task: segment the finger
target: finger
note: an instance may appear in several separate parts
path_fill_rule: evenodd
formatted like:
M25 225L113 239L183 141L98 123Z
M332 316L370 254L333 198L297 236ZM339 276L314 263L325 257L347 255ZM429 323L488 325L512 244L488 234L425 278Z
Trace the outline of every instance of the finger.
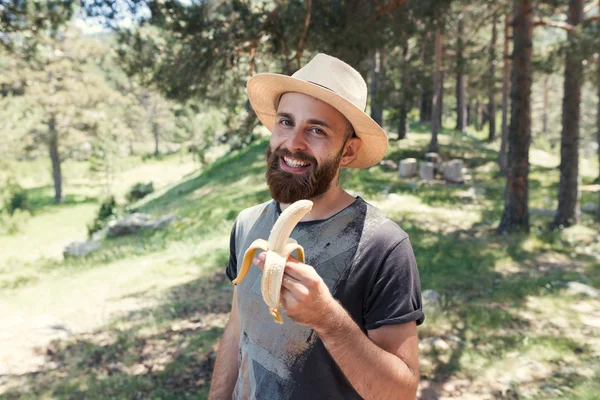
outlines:
M284 311L297 304L297 300L296 299L291 291L284 287L282 287L280 294L280 302L284 310Z
M254 265L255 265L262 270L264 270L264 259L262 259L257 256L255 256L252 261Z
M287 290L299 301L308 296L309 290L300 282L295 279L288 276L289 275L284 275L282 282L282 288L285 288Z
M286 263L285 269L285 273L299 281L304 281L307 279L315 279L316 272L313 267L303 263L295 259L293 260L288 260Z

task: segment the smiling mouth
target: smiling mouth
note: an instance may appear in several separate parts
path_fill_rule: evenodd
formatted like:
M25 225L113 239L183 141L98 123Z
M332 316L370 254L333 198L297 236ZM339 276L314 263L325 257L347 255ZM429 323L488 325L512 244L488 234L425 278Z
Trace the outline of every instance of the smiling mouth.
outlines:
M285 157L281 157L282 163L283 164L288 167L294 169L303 169L308 167L312 164L311 163L284 156Z

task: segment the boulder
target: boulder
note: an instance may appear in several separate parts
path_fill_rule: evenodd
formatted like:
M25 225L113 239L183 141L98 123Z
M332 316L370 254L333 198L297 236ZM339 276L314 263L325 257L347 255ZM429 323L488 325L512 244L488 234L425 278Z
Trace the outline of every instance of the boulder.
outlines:
M380 163L381 168L386 171L395 171L399 168L398 167L394 161L390 160L382 160Z
M590 214L596 214L600 213L600 205L599 205L595 203L586 203L581 206L581 211Z
M417 160L414 158L409 158L407 159L401 160L399 164L399 174L401 178L411 178L417 175Z
M161 217L153 220L149 214L135 213L127 216L124 219L116 221L111 221L108 226L107 237L114 237L137 233L141 230L148 229L159 229L164 227L175 221L177 217L173 214Z
M419 175L422 180L430 181L434 179L435 175L435 167L433 163L429 162L425 162L420 164Z
M594 298L600 297L600 290L588 285L579 282L571 281L566 284L567 288L567 292L572 295L582 295Z
M422 295L422 305L426 312L429 310L437 310L441 309L442 304L442 300L440 295L437 291L430 289L426 289L428 290L423 291L421 297Z
M464 183L463 168L463 164L462 160L451 160L451 161L444 163L442 168L444 179L452 183Z
M85 242L73 242L66 246L63 252L63 258L73 257L77 257L79 258L84 257L93 252L100 249L102 246L100 242L94 241L89 241Z

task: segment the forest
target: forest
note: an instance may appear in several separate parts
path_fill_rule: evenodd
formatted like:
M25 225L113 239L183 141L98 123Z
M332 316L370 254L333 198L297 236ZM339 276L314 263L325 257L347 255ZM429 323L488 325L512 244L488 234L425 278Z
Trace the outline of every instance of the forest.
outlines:
M420 399L598 398L600 391L600 121L600 1L596 0L370 0L0 0L0 311L7 315L6 350L0 351L0 398L206 398L216 347L231 305L231 290L223 273L228 257L229 231L238 211L269 198L264 179L264 150L270 134L251 109L246 90L247 79L262 72L291 75L320 52L338 57L358 70L369 86L367 112L388 134L390 146L383 162L365 171L342 170L341 185L380 207L412 236L424 291L435 294L429 319L419 331L421 356ZM432 152L440 162L460 161L459 182L450 181L443 175L401 177L401 163L409 159L428 162ZM139 213L159 227L123 237L110 237L114 223ZM85 245L73 255L66 250L73 242ZM77 304L86 291L90 303ZM91 310L87 319L80 315L84 306Z

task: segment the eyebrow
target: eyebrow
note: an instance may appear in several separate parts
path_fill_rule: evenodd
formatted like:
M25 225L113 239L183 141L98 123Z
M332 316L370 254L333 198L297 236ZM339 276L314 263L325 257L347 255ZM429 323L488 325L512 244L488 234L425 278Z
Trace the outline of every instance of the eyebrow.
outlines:
M325 122L321 120L315 119L310 119L306 122L309 124L315 125L319 125L329 129L331 129L331 126ZM296 120L295 119L292 114L285 112L279 112L278 111L277 116L287 118L292 120Z

